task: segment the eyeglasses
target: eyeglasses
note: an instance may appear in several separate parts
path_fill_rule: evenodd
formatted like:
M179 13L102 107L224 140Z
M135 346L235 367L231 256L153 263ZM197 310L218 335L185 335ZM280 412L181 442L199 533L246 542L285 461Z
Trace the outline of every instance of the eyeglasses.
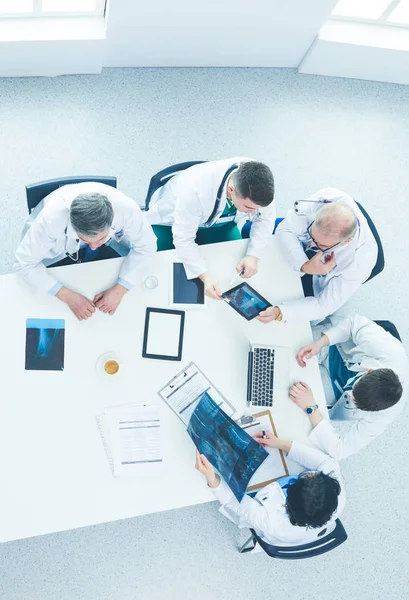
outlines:
M316 222L314 220L307 228L307 232L312 241L317 249L318 250L324 253L334 248L346 240L341 240L333 245L324 249L325 248L320 247L312 235L311 232L312 225Z
M305 470L299 474L299 478L310 478L315 476L320 471L316 470Z

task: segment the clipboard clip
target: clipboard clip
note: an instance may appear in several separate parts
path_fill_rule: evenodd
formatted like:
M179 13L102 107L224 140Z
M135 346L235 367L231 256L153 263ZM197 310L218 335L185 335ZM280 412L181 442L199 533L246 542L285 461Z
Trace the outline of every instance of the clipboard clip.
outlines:
M241 416L238 421L240 425L246 425L253 424L256 420L253 415L247 415L245 414Z
M173 384L169 384L169 388L173 389L181 379L185 378L187 375L188 374L184 371L181 375L177 376L173 381L175 382Z

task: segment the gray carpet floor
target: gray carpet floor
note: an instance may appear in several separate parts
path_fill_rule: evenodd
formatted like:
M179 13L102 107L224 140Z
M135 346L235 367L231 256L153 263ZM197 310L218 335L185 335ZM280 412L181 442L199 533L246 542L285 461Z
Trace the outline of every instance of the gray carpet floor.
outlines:
M295 199L303 198L325 186L341 187L362 202L374 220L384 243L386 271L363 287L346 306L343 312L359 312L371 318L390 319L396 324L408 348L409 334L407 273L409 205L409 87L351 80L299 75L290 70L251 69L108 69L100 76L75 76L55 78L0 79L0 158L1 168L0 273L10 273L26 212L24 187L27 183L60 176L79 174L115 174L122 190L142 204L151 174L169 164L192 159L214 159L245 154L270 164L276 178L278 213L282 217ZM349 536L348 542L332 553L305 561L277 561L262 555L239 555L236 548L243 535L219 514L215 503L0 545L0 600L177 600L186 598L252 600L263 598L302 600L336 599L385 600L407 598L407 521L408 473L407 443L408 412L366 450L342 463L349 499L342 519Z

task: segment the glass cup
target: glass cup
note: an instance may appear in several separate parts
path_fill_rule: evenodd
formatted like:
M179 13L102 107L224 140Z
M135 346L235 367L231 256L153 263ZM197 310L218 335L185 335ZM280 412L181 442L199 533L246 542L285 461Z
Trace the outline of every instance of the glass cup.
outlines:
M153 290L157 288L158 284L158 280L155 276L151 275L149 275L144 279L143 283L143 287L148 290Z

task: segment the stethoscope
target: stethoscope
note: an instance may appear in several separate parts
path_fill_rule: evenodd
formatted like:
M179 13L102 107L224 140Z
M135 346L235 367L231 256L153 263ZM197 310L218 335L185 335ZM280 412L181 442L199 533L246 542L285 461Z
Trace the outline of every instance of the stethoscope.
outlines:
M298 207L299 203L305 203L303 202L310 203L317 203L328 204L334 202L331 200L326 199L318 200L310 200L305 199L301 200L296 200L294 203L294 212L299 215L306 216L301 214Z
M79 249L74 253L70 254L67 250L67 244L68 240L67 233L67 227L65 230L66 239L65 242L65 253L66 257L71 259L74 263L81 263L81 259L79 257ZM124 235L123 228L115 234L115 228L111 226L110 229L111 235L107 235L107 239L104 243L104 245L113 237L118 244ZM76 238L77 245L80 241L80 239Z
M239 164L234 164L227 170L223 178L218 190L216 199L214 207L212 212L208 219L205 223L200 226L202 227L211 227L213 224L213 220L219 211L222 196L224 187L231 173L239 167Z
M309 216L305 214L300 212L298 206L301 203L315 203L328 204L336 202L337 201L325 199L319 200L312 200L305 199L301 200L296 200L293 205L294 207L294 212L299 216ZM358 227L359 230L360 228L360 221L357 215L356 216L355 214Z

